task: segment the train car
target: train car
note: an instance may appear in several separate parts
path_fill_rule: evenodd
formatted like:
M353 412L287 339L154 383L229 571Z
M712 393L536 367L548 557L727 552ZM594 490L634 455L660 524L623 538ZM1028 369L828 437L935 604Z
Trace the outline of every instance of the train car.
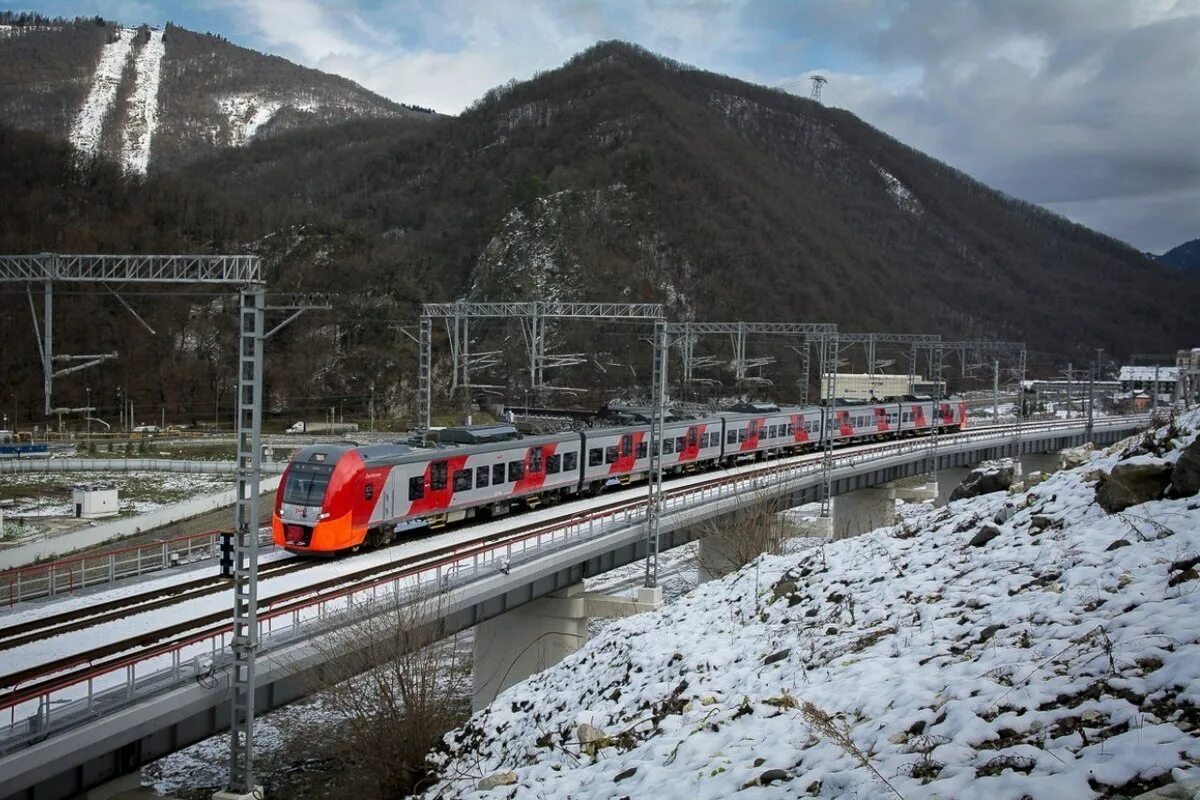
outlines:
M934 415L934 402L930 400L915 400L899 402L899 424L897 431L899 435L915 435L928 434L933 425ZM964 430L967 425L967 408L965 402L953 401L939 401L938 406L939 431Z
M274 542L292 552L331 553L367 545L379 545L392 538L399 524L425 521L431 529L484 512L505 513L516 500L530 506L579 490L581 438L577 432L476 445L434 448L413 448L392 444L361 447L337 444L317 445L301 449L284 473L273 519Z
M583 432L585 455L582 475L583 487L596 493L611 482L626 484L648 473L650 464L649 453L650 425L631 426L594 429ZM662 466L667 472L681 472L717 462L721 456L722 423L718 416L669 422L663 425L663 443Z

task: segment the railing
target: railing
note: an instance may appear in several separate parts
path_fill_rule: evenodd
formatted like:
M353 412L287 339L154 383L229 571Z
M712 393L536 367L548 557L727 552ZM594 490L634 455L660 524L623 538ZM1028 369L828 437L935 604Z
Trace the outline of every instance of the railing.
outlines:
M215 558L221 531L209 531L56 560L0 571L0 601L10 606L29 600L66 593L168 568ZM260 533L260 543L268 547L274 545L269 534L264 538Z
M37 456L0 461L0 474L90 471L115 472L162 472L196 474L237 474L237 461L208 461L196 459L126 458L81 458L77 457L61 458ZM281 473L286 466L286 461L263 461L261 468L263 474Z
M509 572L515 565L600 535L641 526L646 520L645 497L602 511L578 515L496 543L463 546L462 551L362 584L326 594L298 606L272 610L271 600L261 602L258 617L259 651L265 653L311 637L378 608L381 600L400 598L405 590L424 596L451 591L481 578ZM83 714L90 718L191 680L206 680L227 666L231 658L231 626L224 625L179 641L172 642L36 689L13 688L0 703L0 711L8 711L7 730L0 728L0 753L70 725ZM723 476L692 485L668 489L664 499L664 523L685 524L696 510L720 501L740 504L794 489L822 476L821 456L811 455L770 464L740 467ZM868 462L916 453L925 458L932 451L923 438L861 446L834 458L835 474ZM939 452L954 452L984 441L1004 442L1013 436L1010 426L996 426L942 437ZM1022 427L1022 435L1048 431L1067 433L1084 428L1083 420L1030 424ZM1097 419L1094 427L1132 427L1149 421L1147 416Z

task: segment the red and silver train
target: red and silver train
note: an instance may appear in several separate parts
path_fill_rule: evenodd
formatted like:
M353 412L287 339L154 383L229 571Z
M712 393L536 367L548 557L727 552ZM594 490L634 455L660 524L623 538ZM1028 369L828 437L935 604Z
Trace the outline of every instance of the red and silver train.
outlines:
M274 543L296 553L325 554L386 543L402 528L424 524L432 528L479 515L501 515L519 506L532 507L567 496L598 492L611 485L624 485L646 476L649 469L650 425L642 424L527 437L481 444L426 447L387 445L318 444L300 449L284 472L272 519ZM908 401L834 406L827 426L824 407L770 408L759 413L730 413L666 422L663 431L663 469L670 474L798 453L821 446L828 434L837 444L927 434L935 423L931 400ZM957 402L940 402L936 422L939 430L959 430L966 426L966 404Z

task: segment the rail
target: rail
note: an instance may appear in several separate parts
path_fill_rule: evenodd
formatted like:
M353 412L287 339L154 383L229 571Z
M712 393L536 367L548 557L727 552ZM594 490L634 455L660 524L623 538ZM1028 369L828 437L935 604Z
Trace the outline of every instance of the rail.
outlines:
M4 592L3 601L10 607L20 602L67 593L165 569L215 558L221 531L208 531L109 550L23 566L0 571L0 591ZM260 546L272 547L274 543L269 535L263 537L260 532Z
M593 537L642 524L646 519L645 497L594 513L577 515L496 543L465 545L462 551L292 605L276 608L267 600L258 613L259 649L264 653L313 636L377 608L381 598L400 598L406 589L421 597L447 592L484 577L510 571L514 565ZM221 626L154 647L35 688L14 687L0 702L0 712L8 711L7 727L0 729L0 754L44 736L84 715L88 718L129 704L142 697L177 686L184 681L209 679L231 663L231 624ZM721 500L743 503L794 489L822 474L821 455L808 455L716 477L701 483L669 489L664 498L664 515L687 524L688 512ZM834 457L834 471L889 457L932 452L928 440L914 439L865 445ZM953 452L985 440L1002 442L1016 435L1013 426L991 426L939 438L940 452ZM1082 432L1083 420L1025 424L1018 432L1023 436L1040 432ZM1096 420L1095 428L1131 428L1150 420L1147 415Z

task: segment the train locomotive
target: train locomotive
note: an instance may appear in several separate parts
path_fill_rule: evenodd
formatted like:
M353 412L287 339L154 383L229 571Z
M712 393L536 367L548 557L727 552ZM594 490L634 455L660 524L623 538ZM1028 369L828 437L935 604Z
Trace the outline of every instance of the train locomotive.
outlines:
M477 516L495 516L572 496L596 494L612 486L623 486L648 476L650 425L630 424L495 441L423 447L396 444L356 445L344 443L308 445L295 455L282 476L271 522L275 544L295 553L326 555L385 544L406 528L435 528ZM768 406L664 423L662 463L666 476L729 465L742 461L792 455L822 447L827 436L835 445L927 434L936 426L939 431L962 430L966 425L966 403L939 402L916 399L832 406L827 417L824 406L786 407Z

